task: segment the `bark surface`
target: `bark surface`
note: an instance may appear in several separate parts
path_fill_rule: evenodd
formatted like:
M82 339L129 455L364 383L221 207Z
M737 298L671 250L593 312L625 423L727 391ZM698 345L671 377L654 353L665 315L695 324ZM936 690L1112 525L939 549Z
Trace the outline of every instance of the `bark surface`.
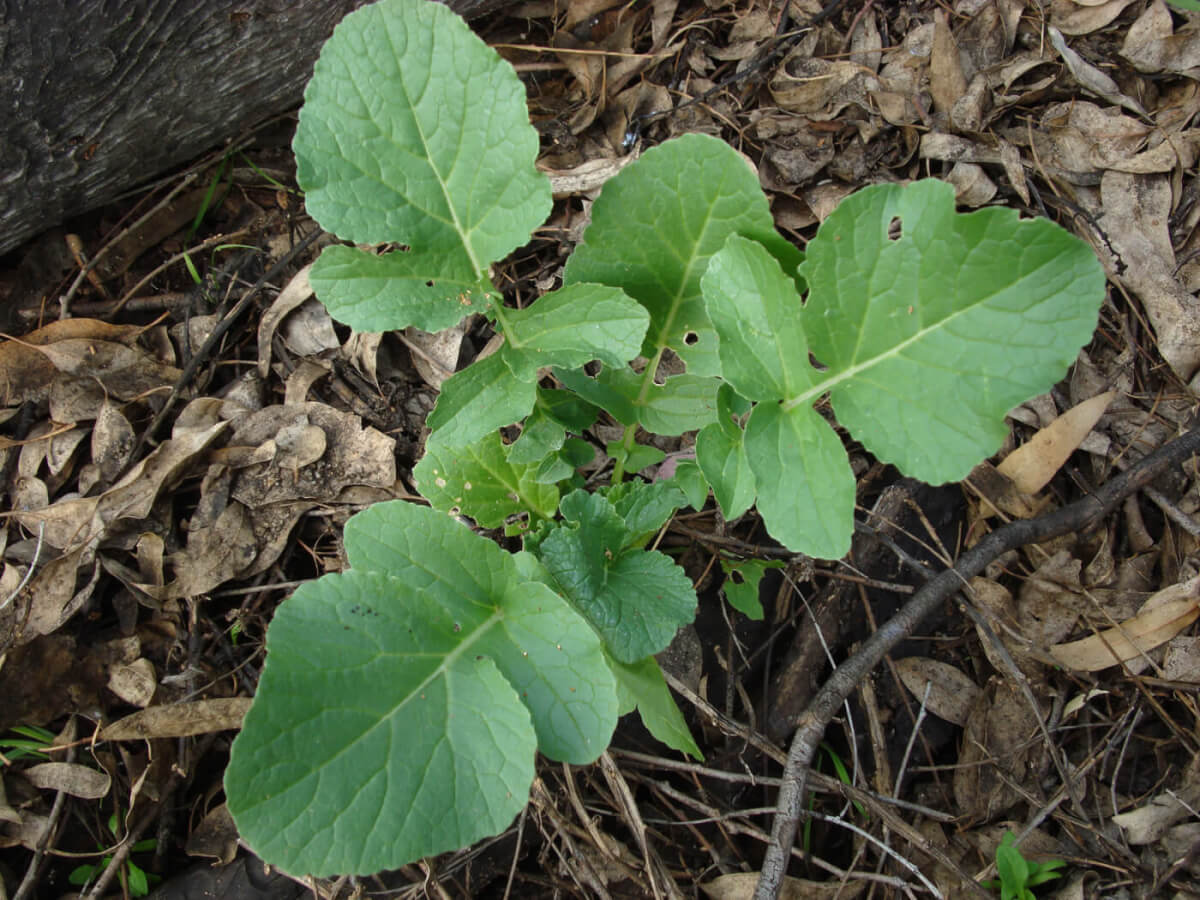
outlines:
M40 231L110 201L120 193L210 149L267 118L297 105L322 44L346 13L365 4L363 0L73 0L0 0L0 254ZM494 0L453 0L448 5L467 17L497 6Z

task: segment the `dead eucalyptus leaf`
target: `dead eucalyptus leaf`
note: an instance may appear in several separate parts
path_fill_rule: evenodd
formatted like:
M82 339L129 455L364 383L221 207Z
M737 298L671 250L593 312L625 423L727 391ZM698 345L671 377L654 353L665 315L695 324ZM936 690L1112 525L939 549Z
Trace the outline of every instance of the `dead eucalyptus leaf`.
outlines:
M264 378L269 374L272 355L272 342L275 333L286 316L314 295L313 289L309 279L312 263L296 273L260 318L258 329L258 369L260 377Z
M1028 495L1036 494L1046 485L1091 431L1116 396L1115 392L1108 391L1081 403L1062 414L1050 424L1038 431L1030 439L1007 456L997 467L998 471L1010 478L1018 489Z
M102 728L100 738L107 741L147 740L159 738L176 738L240 728L242 720L252 702L251 698L222 698L151 707L134 713Z
M1063 667L1080 671L1096 671L1134 659L1168 641L1200 617L1200 575L1188 581L1165 589L1152 596L1137 615L1115 627L1077 641L1055 645L1049 651Z
M783 900L834 900L853 900L862 894L867 885L866 881L852 881L844 883L840 881L818 882L789 876L785 876L782 881L779 897ZM734 873L720 876L700 886L705 895L713 900L748 900L753 896L759 877L759 873Z
M926 684L929 690L926 706L929 712L960 727L965 724L971 709L979 698L980 689L969 677L956 667L927 657L909 657L897 660L895 664L902 682L918 701L925 698Z
M60 791L72 796L93 800L102 798L108 794L111 786L111 776L106 772L77 763L59 762L48 762L32 766L23 772L26 779L38 789Z

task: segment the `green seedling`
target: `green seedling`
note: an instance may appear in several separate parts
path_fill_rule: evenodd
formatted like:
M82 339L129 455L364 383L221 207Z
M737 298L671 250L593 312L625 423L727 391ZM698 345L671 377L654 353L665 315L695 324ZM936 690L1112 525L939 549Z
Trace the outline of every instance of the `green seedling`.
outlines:
M31 726L13 726L10 734L0 740L0 752L9 763L24 759L32 759L47 760L51 758L43 750L51 745L55 737L53 733L39 727Z
M957 215L952 187L936 180L872 186L844 200L801 253L777 232L757 175L731 147L709 135L684 135L649 150L604 186L583 239L566 264L563 285L519 309L506 304L489 277L492 265L526 242L552 208L549 180L535 168L539 144L518 75L447 7L427 0L385 0L349 15L326 43L307 89L294 142L298 177L311 216L350 245L326 248L311 270L312 286L333 317L357 330L442 329L481 314L504 339L500 349L447 379L427 424L433 430L413 477L432 509L405 502L380 503L349 520L344 537L349 569L304 585L281 605L267 633L267 664L226 773L227 802L242 837L262 858L293 874L370 873L464 846L506 828L528 800L536 755L580 765L604 752L619 716L636 709L656 738L701 758L654 657L694 615L698 598L686 573L651 543L676 510L714 499L728 520L755 506L771 536L794 552L830 559L846 554L853 531L855 482L841 436L814 404L826 397L841 426L879 459L927 482L958 480L1001 445L1007 410L1054 385L1092 334L1104 293L1104 273L1088 246L1056 225L998 208ZM635 474L664 460L650 437L695 434L696 457L654 481ZM580 437L601 417L625 429L605 450L608 481L578 474L598 453ZM511 553L468 528L463 519L521 537L522 551Z
M1015 835L1010 831L1005 834L996 850L996 866L1000 879L983 882L984 886L993 890L999 887L1001 894L1001 900L1036 900L1032 888L1061 877L1061 873L1056 871L1067 864L1061 860L1051 860L1039 863L1026 860L1015 843Z
M136 898L148 896L152 885L161 881L161 877L155 874L146 872L127 857L123 865L122 881L127 885L129 895ZM107 869L113 858L110 854L105 854L98 863L81 865L72 870L68 877L70 883L77 886L87 885ZM155 838L137 842L133 845L131 854L153 851L158 846ZM117 827L117 817L115 813L108 820L108 831L115 839Z

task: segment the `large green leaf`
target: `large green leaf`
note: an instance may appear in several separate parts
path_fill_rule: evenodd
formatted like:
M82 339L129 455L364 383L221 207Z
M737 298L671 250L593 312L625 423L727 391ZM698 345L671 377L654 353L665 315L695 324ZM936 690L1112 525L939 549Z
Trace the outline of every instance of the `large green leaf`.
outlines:
M679 628L694 618L697 601L695 591L688 576L665 554L628 546L636 538L611 502L602 495L576 491L567 495L559 506L564 522L543 538L527 543L554 578L554 583L599 632L613 657L631 663L665 648Z
M411 503L379 503L349 521L344 538L352 569L304 585L277 610L268 637L268 657L255 702L234 745L225 779L228 804L242 837L260 856L293 874L367 873L397 867L425 855L455 849L503 829L524 805L532 781L534 748L553 758L578 764L594 760L609 742L618 711L615 681L593 630L548 587L522 578L514 558L441 513Z
M875 186L849 197L829 216L808 246L799 272L811 290L802 303L795 281L759 243L734 236L711 260L702 282L709 314L719 337L719 354L726 379L740 394L757 402L746 426L742 444L756 483L759 509L771 534L794 551L835 559L848 550L853 527L854 481L840 439L811 405L828 391L839 422L880 459L897 465L905 474L931 482L957 480L998 447L1007 431L1003 418L1011 407L1051 387L1063 374L1093 330L1104 293L1104 273L1086 244L1046 220L1021 221L1013 211L993 209L957 216L952 186L931 179L907 186ZM733 483L715 457L732 435L708 430L698 442L697 455L710 480L728 494Z
M514 71L446 7L423 0L382 0L348 15L324 46L307 89L294 143L298 182L306 194L307 210L324 228L351 242L370 244L393 242L407 245L409 252L377 258L356 250L342 249L314 267L313 284L336 317L361 330L383 330L409 324L444 322L454 306L438 307L437 299L450 304L471 285L483 284L489 265L524 243L549 212L551 200L548 178L534 168L540 141L529 121L524 90Z
M1045 219L1020 220L1015 210L992 208L956 215L952 185L927 179L908 186L876 186L849 197L830 215L809 247L801 271L811 285L803 319L813 355L830 370L808 390L787 399L789 407L809 403L828 389L838 421L883 461L895 464L908 476L932 483L961 480L981 459L997 450L1008 430L1003 418L1011 408L1046 390L1063 376L1093 332L1105 294L1105 272L1087 244ZM889 236L894 221L901 234Z
M421 494L438 510L469 516L484 528L499 528L512 515L526 514L545 519L553 518L560 494L554 485L538 483L536 464L512 464L498 431L493 431L477 442L463 447L446 446L436 435L427 440L424 456L414 469L414 479Z
M743 234L777 247L784 243L776 231L766 198L752 167L724 142L709 136L691 133L653 148L607 183L592 207L592 220L566 266L565 283L592 282L618 287L645 306L652 318L642 353L652 359L665 346L677 352L687 363L691 375L718 375L715 354L715 337L701 296L700 280L710 259L732 234ZM791 248L791 259L798 261L799 253Z

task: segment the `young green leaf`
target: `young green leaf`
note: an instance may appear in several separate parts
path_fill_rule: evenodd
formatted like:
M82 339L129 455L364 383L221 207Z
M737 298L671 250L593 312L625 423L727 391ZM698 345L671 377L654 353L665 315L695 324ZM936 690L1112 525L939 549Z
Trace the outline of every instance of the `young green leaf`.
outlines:
M785 567L782 562L751 559L734 561L730 560L721 560L721 566L727 577L721 587L726 598L731 605L752 620L762 620L765 614L759 597L759 587L763 576L768 569Z
M619 289L597 284L575 284L545 295L527 308L519 310L505 310L503 314L505 343L500 353L515 376L526 381L535 379L538 369L551 366L577 368L596 359L610 366L622 367L638 355L649 321L648 313L642 306Z
M550 484L537 483L537 465L513 464L508 458L499 431L493 431L479 441L464 447L448 447L435 435L426 442L425 454L414 470L414 479L421 494L437 510L469 516L484 528L498 528L511 516L525 513L548 520L556 514L559 495L557 488Z
M564 522L547 534L526 543L553 577L555 584L602 636L610 653L619 660L630 663L664 649L677 631L694 617L697 601L690 579L666 554L628 547L634 536L612 503L604 496L579 490L565 496L559 506Z
M375 505L348 522L344 540L352 569L305 584L277 610L268 638L268 659L256 700L233 747L225 781L229 807L243 838L259 855L293 874L370 873L464 845L503 829L524 805L532 779L534 749L573 764L594 760L609 742L617 714L616 685L593 630L546 585L524 581L512 556L441 513L413 504L394 502Z
M706 426L697 434L696 443L697 463L710 485L726 520L732 520L743 514L755 501L755 481L744 447L742 429L735 420L749 411L750 404L738 395L726 384L718 392L718 405L717 420Z
M625 470L631 472L638 472L651 466L655 466L662 462L666 456L665 452L658 448L650 445L636 443L626 446L623 440L606 442L605 449L606 454Z
M700 761L704 758L668 688L658 662L652 656L627 664L611 658L610 665L616 677L621 701L621 713L627 713L636 708L647 730L659 741Z
M419 0L383 0L347 15L324 46L307 89L293 146L297 159L297 181L306 193L307 210L324 228L355 244L403 243L411 249L378 258L346 247L314 265L313 285L334 316L361 331L381 331L416 324L431 331L446 325L459 295L485 283L488 266L524 243L549 212L551 200L548 178L534 167L540 141L529 121L524 90L514 70L470 30L464 21L444 6ZM472 310L464 305L457 318Z
M526 416L534 407L537 390L536 380L518 380L499 354L493 354L456 373L443 383L436 406L427 417L426 423L446 445L462 446L474 443L497 429L513 424Z
M508 449L508 459L514 463L533 463L562 448L568 431L582 433L595 422L598 412L596 407L568 391L545 388L538 386L534 410L522 425L521 435Z
M593 378L577 370L569 373L555 372L562 382L588 401L603 408L624 424L638 424L651 433L673 436L698 429L716 419L716 396L721 383L717 378L683 374L669 377L661 384L654 383L626 366L604 368Z
M715 375L719 373L715 352L715 337L700 293L700 279L712 254L717 252L731 234L742 234L778 247L785 243L775 230L768 203L753 169L728 144L709 136L691 133L653 148L607 183L592 207L592 220L581 243L569 259L564 274L565 283L592 282L620 287L649 310L651 322L642 353L654 360L662 348L671 348L685 360L691 375ZM799 262L799 252L790 248L791 260Z
M687 504L687 498L681 489L671 481L648 482L637 480L632 480L612 485L602 492L613 505L618 515L624 520L628 536L622 549L633 546L641 547L665 525L675 511Z
M838 437L810 405L828 391L840 423L881 459L924 481L959 480L998 446L1006 431L1004 415L1012 406L1049 388L1064 372L1094 328L1104 289L1104 273L1088 246L1045 220L1020 221L1013 211L993 209L957 216L951 186L931 179L908 186L876 186L849 197L822 225L800 270L812 290L803 306L791 279L758 243L734 235L711 261L702 283L708 309L720 340L719 352L726 379L740 394L758 402L745 428L744 448L757 485L759 509L770 533L792 550L834 559L848 551L853 526L854 480ZM701 465L716 470L713 458L697 447ZM808 364L810 351L824 368Z
M709 484L696 460L692 459L685 459L678 462L674 476L671 481L677 485L687 498L687 505L698 511L704 508L710 488Z

